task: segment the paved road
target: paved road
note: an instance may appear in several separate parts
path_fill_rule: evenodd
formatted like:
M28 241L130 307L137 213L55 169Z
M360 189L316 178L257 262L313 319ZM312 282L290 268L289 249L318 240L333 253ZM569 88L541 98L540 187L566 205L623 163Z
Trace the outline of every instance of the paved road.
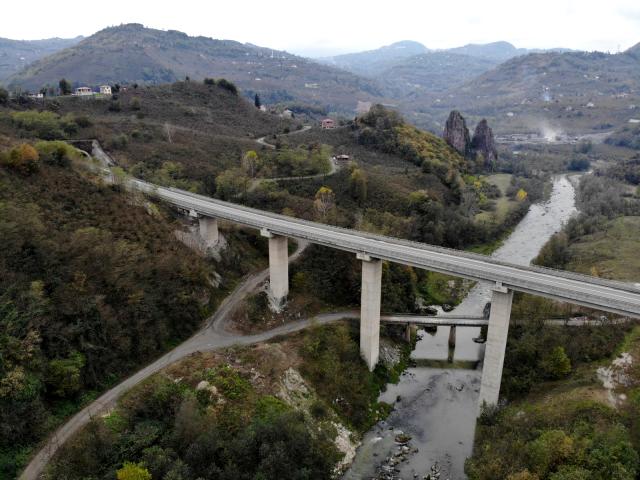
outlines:
M259 229L266 229L274 233L356 253L363 253L372 257L479 281L495 283L515 290L633 317L640 318L640 288L635 284L612 281L574 273L531 266L520 266L497 260L486 256L378 235L321 224L254 209L173 188L164 188L135 179L130 181L131 187L151 194L178 207L203 215L224 219Z

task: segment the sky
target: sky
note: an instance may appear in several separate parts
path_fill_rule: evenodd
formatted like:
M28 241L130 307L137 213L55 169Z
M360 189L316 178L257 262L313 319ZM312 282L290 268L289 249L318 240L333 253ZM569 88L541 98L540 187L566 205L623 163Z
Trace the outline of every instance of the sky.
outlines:
M308 56L332 55L377 48L400 40L416 40L431 48L448 48L471 43L486 43L499 40L509 41L518 47L535 48L558 47L616 52L640 43L640 0L459 0L453 1L433 0L225 0L136 1L110 0L103 4L94 2L69 4L65 7L53 7L50 1L28 0L28 9L20 2L5 2L0 12L0 37L16 39L87 36L105 27L134 22L153 28L179 30L188 34L246 42ZM26 15L29 21L15 21Z

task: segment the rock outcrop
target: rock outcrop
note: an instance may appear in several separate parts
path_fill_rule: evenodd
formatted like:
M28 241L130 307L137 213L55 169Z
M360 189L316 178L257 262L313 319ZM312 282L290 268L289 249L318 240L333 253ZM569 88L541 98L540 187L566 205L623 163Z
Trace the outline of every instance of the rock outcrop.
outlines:
M486 119L482 119L478 124L475 129L471 144L471 150L476 154L482 154L486 164L491 164L497 160L498 155L492 130L489 126Z
M446 122L443 134L443 137L445 141L462 155L467 156L470 150L470 144L471 144L469 131L466 125L466 121L459 111L455 110L450 113L450 114Z

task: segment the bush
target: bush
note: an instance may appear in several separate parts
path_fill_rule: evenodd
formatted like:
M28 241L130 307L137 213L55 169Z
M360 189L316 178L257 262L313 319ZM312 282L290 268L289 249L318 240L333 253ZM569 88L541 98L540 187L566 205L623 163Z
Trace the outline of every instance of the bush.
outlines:
M238 90L235 84L223 78L217 81L217 85L221 88L228 91L233 94L236 95L238 94Z
M214 86L216 85L216 81L212 78L205 78L203 82L205 85Z
M134 111L139 111L141 108L141 103L140 99L136 97L137 98L133 98L130 104L131 109Z
M28 144L24 144L13 148L8 152L0 156L0 164L25 175L28 175L37 171L39 162L39 155L36 149Z
M8 103L9 97L8 91L5 89L0 87L0 105L5 105Z
M63 141L42 141L35 144L35 147L39 154L40 158L45 164L64 167L69 165L72 159L75 159L79 157L79 153L75 148Z
M18 127L34 135L39 138L46 140L52 140L58 138L64 137L63 127L63 123L58 115L52 112L46 111L41 112L35 111L26 111L22 112L16 112L12 114L12 122Z

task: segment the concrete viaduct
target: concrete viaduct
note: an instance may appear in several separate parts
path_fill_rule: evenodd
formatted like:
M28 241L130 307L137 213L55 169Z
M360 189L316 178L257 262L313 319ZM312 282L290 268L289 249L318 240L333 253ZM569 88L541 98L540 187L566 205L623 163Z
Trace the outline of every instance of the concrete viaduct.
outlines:
M213 199L177 189L160 187L132 178L130 186L189 212L199 220L200 233L206 243L215 244L218 240L218 218L259 229L269 240L270 292L277 301L284 301L288 293L289 283L288 277L287 240L291 237L354 253L362 262L361 308L360 323L360 347L362 356L370 369L374 368L378 360L381 295L381 276L383 260L493 284L491 304L479 401L480 405L497 403L498 399L514 290L640 319L640 288L635 285L533 266L525 267L498 261L490 257L316 223L263 211ZM469 324L480 325L487 321L469 318ZM409 320L395 317L396 322L401 323ZM434 323L426 319L424 323Z

